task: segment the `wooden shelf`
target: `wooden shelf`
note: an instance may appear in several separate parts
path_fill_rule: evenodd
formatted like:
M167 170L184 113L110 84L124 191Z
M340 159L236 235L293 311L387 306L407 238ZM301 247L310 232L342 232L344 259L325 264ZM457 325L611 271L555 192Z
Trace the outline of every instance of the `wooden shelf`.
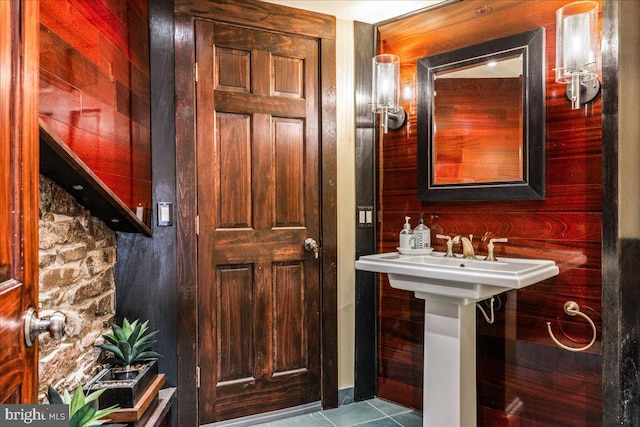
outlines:
M40 121L40 173L51 179L66 191L76 198L78 202L90 211L92 215L104 221L108 227L116 231L140 233L150 237L152 233L150 228L138 218L130 208L111 190L102 181L41 119ZM78 185L82 186L82 190L73 189Z
M150 427L169 426L171 419L171 409L176 393L176 387L159 390L157 405L147 411L144 415L141 420L133 424L134 427Z

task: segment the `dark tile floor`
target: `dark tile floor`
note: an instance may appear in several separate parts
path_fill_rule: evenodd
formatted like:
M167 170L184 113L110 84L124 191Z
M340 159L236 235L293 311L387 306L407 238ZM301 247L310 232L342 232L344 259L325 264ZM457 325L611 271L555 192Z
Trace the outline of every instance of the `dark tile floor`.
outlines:
M390 402L375 398L370 400L345 405L338 408L316 412L281 420L257 425L261 427L342 427L361 426L384 427L422 427L422 414Z

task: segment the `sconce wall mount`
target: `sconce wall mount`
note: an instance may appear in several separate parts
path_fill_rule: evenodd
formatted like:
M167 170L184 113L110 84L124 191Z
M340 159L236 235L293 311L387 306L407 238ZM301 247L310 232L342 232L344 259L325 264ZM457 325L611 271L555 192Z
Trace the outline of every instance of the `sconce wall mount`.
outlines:
M383 126L387 129L396 130L402 127L406 120L406 113L404 109L400 106L396 106L395 111L391 112L390 110L386 115L387 117L386 122L383 116Z
M599 79L596 77L592 79L584 81L578 79L579 94L574 98L573 91L575 90L573 84L568 84L566 88L565 94L568 99L580 105L586 104L592 101L598 94L600 90L601 86Z

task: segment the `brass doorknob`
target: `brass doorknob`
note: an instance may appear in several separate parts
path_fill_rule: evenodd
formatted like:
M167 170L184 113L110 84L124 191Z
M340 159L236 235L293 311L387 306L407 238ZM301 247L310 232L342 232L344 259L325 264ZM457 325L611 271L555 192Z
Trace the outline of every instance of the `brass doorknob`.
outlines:
M40 333L49 332L51 338L58 340L62 338L65 334L66 328L66 316L62 313L58 311L54 312L47 318L39 318L34 308L30 307L28 310L25 317L25 341L27 346L30 347L34 344L37 337Z

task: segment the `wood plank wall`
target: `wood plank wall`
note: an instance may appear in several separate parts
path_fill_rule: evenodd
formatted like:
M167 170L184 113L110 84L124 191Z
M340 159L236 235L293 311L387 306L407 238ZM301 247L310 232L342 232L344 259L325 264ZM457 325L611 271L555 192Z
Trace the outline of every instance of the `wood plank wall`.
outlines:
M378 146L379 252L394 252L405 214L412 217L415 225L422 211L430 225L436 250L445 250L442 242L435 241L436 232L451 235L471 233L475 236L508 237L510 242L496 247L498 255L554 259L560 267L560 276L522 290L502 294L495 324L490 325L478 314L477 346L478 423L487 426L503 425L570 426L601 425L602 413L601 382L602 194L602 125L600 96L584 110L572 111L564 93L565 87L554 82L555 46L555 10L569 2L552 0L541 2L470 0L449 5L378 27L378 53L394 53L400 56L402 85L416 85L416 60L422 57L541 27L546 29L546 170L547 199L540 201L418 202L416 187L416 122L415 99L406 100L405 109L410 112L407 126L384 136ZM424 305L407 292L390 289L386 277L380 276L379 285L378 396L421 409ZM597 325L598 340L587 352L572 353L556 347L547 333L546 322L550 320L557 337L569 346L581 346L589 342L592 332L583 319L568 317L562 309L567 300L575 300ZM488 248L476 238L476 253L484 255Z
M40 0L40 116L127 206L134 208L140 206L151 208L150 98L149 67L149 22L148 3L144 0Z

